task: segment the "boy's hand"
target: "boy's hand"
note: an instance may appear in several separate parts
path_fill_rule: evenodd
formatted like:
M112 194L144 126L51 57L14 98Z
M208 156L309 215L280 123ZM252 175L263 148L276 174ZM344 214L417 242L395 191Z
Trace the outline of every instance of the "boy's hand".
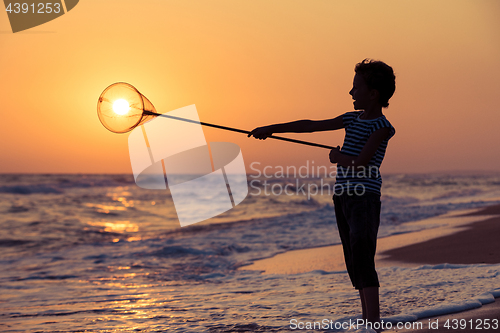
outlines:
M265 140L265 139L273 134L271 130L270 131L270 126L262 126L264 127L260 127L256 128L249 133L251 134L248 134L248 137L254 136L256 139Z
M339 156L341 156L342 155L340 151L340 146L335 147L337 148L331 150L329 156L330 162L333 163L338 163L339 161Z

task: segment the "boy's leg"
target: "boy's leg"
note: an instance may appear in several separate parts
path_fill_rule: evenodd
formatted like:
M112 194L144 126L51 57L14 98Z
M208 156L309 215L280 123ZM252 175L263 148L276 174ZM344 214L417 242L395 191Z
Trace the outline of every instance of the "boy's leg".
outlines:
M367 319L367 315L366 304L364 296L363 289L360 289L359 292L362 308L362 319L365 320Z
M363 319L373 322L380 321L378 278L375 269L374 259L376 248L376 243L380 214L380 200L378 196L374 202L367 205L367 201L363 200L359 201L352 198L346 206L345 197L334 197L335 208L337 219L337 223L343 246L347 269L350 277L353 284L359 291L362 309ZM367 278L370 282L371 287L360 287ZM371 259L366 263L367 257Z
M363 315L363 319L373 323L380 321L380 316L379 293L379 287L366 287L359 291L362 298L362 304L364 301ZM365 315L365 310L366 312L366 318Z
M375 195L366 195L362 198L353 198L349 201L349 205L346 210L348 214L347 218L350 231L350 250L351 260L353 267L354 284L358 287L361 300L363 315L363 319L372 322L380 322L379 283L374 260L376 249L377 236L380 219L380 198Z

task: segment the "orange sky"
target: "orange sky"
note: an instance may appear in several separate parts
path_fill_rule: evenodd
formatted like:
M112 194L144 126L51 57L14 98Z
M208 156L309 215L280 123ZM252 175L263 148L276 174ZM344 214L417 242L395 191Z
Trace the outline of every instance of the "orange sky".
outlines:
M82 0L72 11L57 19L24 32L12 34L5 11L0 14L0 95L2 120L0 124L0 172L131 173L126 134L112 134L101 125L96 115L97 99L104 88L113 82L124 81L132 84L148 97L161 113L195 103L202 121L250 130L257 126L306 118L313 119L331 118L353 109L350 90L356 62L368 57L382 60L394 67L397 78L397 91L384 113L396 128L397 134L389 143L388 152L382 168L382 172L425 172L449 170L500 170L500 108L498 101L500 86L500 4L498 0L387 1L279 0L240 1ZM307 160L328 165L328 151L277 141L256 141L243 135L217 130L205 129L207 141L230 141L240 145L246 164L259 161L262 165L303 166ZM342 145L343 132L314 134L289 134L290 137L333 145Z

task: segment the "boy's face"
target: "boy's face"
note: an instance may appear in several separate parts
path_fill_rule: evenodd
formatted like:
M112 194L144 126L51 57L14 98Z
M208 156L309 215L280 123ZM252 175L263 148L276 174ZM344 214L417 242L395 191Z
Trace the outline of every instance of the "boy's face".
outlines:
M370 90L366 84L362 76L358 74L356 74L353 81L353 87L349 93L352 97L354 101L354 110L364 110L368 108L373 105L374 99L374 90Z

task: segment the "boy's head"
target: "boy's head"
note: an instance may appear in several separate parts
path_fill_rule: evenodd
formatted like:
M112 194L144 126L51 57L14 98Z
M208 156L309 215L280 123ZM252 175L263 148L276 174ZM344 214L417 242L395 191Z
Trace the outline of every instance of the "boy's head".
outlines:
M379 94L379 102L382 107L388 107L389 103L388 102L394 93L395 91L395 77L393 68L383 62L369 59L365 59L355 66L355 73L361 76L369 89L377 90Z

